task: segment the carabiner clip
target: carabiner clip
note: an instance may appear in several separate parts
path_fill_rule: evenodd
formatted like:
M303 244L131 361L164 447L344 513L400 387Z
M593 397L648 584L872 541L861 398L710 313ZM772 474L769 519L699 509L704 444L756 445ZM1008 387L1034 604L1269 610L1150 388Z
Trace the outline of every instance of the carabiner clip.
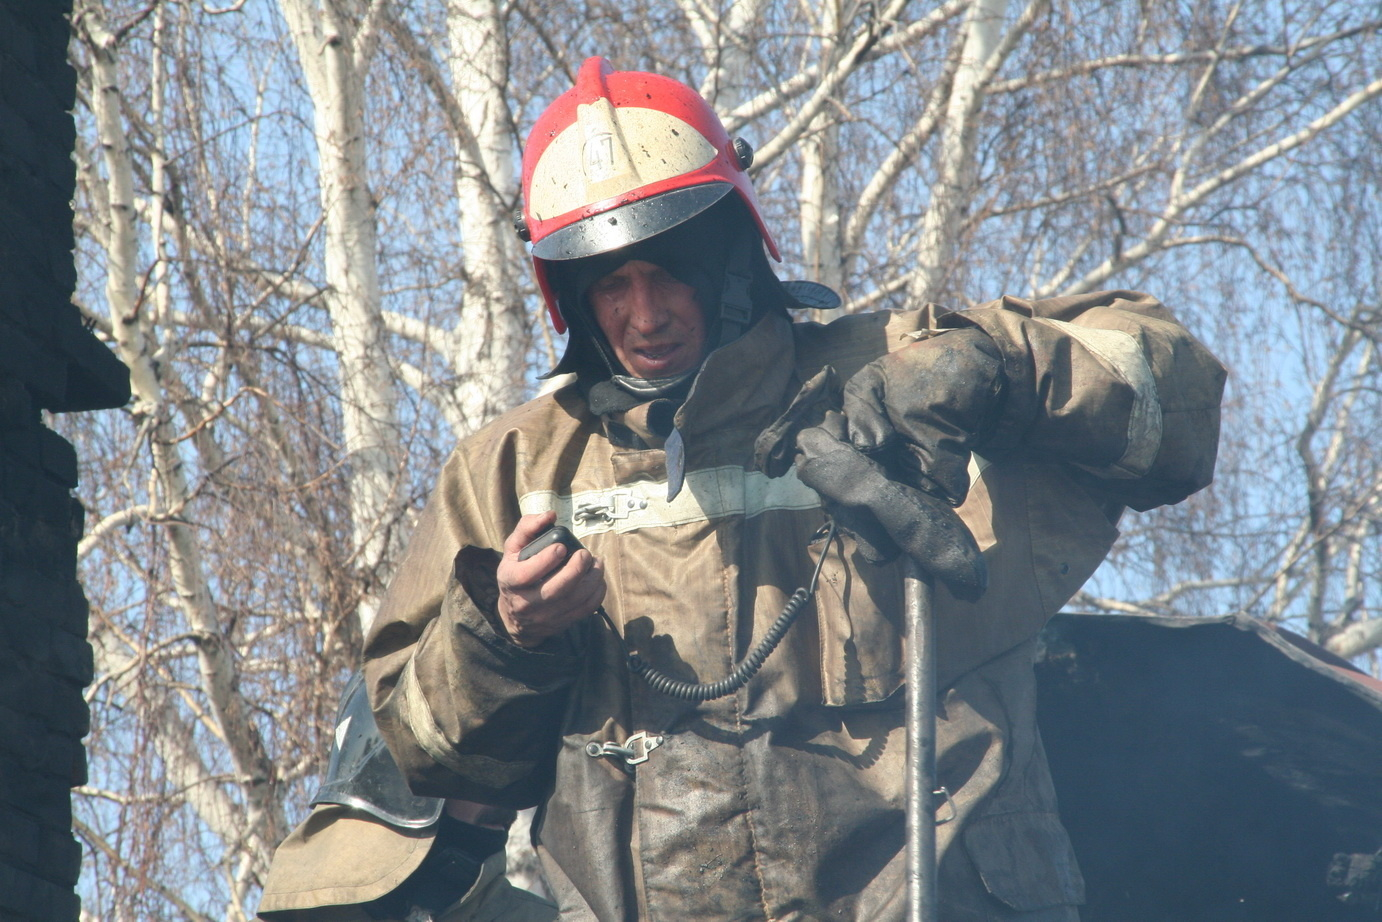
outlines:
M612 756L621 759L624 765L629 768L647 761L650 753L664 742L664 736L650 736L644 731L640 731L628 737L624 745L609 741L602 742L592 741L585 748L586 754L593 758Z
M937 818L934 825L943 825L956 819L958 815L952 796L946 787L943 786L932 792L933 798L940 798L940 800L936 805L936 809L945 806L949 808L949 815L943 818Z

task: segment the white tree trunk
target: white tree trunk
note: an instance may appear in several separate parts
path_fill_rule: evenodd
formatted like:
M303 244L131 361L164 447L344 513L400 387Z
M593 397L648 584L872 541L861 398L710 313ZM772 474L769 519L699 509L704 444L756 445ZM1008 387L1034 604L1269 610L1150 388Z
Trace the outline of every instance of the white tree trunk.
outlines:
M233 650L220 624L195 529L183 517L192 494L160 371L175 359L175 348L161 349L138 269L138 233L133 196L133 167L121 112L114 37L105 27L103 11L92 1L78 11L79 28L90 52L94 92L92 105L107 173L107 270L106 293L119 356L129 368L134 402L132 411L149 441L153 467L148 506L150 520L163 522L169 541L169 561L177 603L196 647L202 691L232 760L248 806L241 830L227 831L224 807L218 798L188 798L212 828L225 835L228 849L242 845L255 873L262 871L284 824L274 789L275 772L237 686ZM186 727L171 722L163 708L164 717L150 726L157 749L169 757L168 769L184 784L209 786L215 782L198 760L181 758L190 735ZM154 242L155 265L150 268L155 303L165 303L167 278L161 242ZM119 664L111 661L109 648L97 642L103 672L115 671ZM156 157L153 178L156 200L163 194L161 160ZM156 60L154 80L163 79ZM155 92L155 117L162 96Z
M717 16L711 16L711 10L694 0L680 0L679 4L701 46L701 57L708 69L698 91L721 114L734 111L748 99L751 91L757 91L754 79L754 43L764 6L764 0L732 0L727 9Z
M399 541L393 530L403 508L396 488L402 459L397 454L400 434L395 413L397 399L381 314L377 259L376 205L370 188L364 132L364 81L384 0L371 2L361 23L347 23L329 0L279 0L291 30L312 102L320 175L320 197L324 216L326 303L330 315L336 354L351 502L352 526L358 566L371 582L359 609L362 630L372 622L387 575L381 571Z
M978 119L982 107L985 84L995 68L994 59L1001 43L1008 0L976 0L965 23L963 48L948 103L935 180L932 186L918 246L915 272L908 286L909 300L915 305L937 300L944 287L948 269L955 255L965 207L972 198Z
M844 287L840 192L837 172L840 134L837 111L825 110L814 117L798 147L801 164L799 200L803 266L808 278L826 285L843 295ZM815 9L817 28L820 39L820 58L823 63L833 61L838 53L841 12L840 0L823 0ZM826 323L843 312L843 308L831 310L812 310L813 320Z
M466 286L458 323L453 331L455 367L459 378L456 399L466 431L472 431L519 402L523 394L528 325L514 270L519 264L518 246L511 218L517 183L514 170L515 152L507 99L508 45L501 5L493 0L450 0L447 11L451 79L468 138L455 138L457 204L464 250Z

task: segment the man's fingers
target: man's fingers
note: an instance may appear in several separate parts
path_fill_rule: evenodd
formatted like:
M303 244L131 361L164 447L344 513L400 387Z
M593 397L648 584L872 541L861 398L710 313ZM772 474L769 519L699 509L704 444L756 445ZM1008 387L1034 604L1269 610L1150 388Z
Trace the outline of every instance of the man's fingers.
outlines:
M569 598L573 601L580 598L583 582L592 577L603 580L602 571L597 570L595 559L588 550L583 549L573 554L570 559L553 573L547 577L542 587L541 594L544 600L563 600Z
M843 412L848 420L850 441L858 450L870 453L883 449L895 436L895 430L884 408L883 381L867 367L847 383L843 396Z
M560 543L554 543L526 560L519 560L518 555L526 546L545 532L555 523L556 513L549 511L544 513L524 515L504 542L504 556L500 564L498 576L501 586L515 590L526 590L539 586L547 576L559 566L569 553L568 549Z
M571 625L594 612L602 602L606 591L603 569L598 560L590 557L589 552L583 550L576 553L590 561L572 560L538 590L509 593L507 613L501 602L501 613L512 640L522 647L532 647L565 630Z
M606 593L607 586L602 562L594 557L591 570L586 573L581 585L587 588L587 595L580 601L580 609L583 614L593 613L602 603Z
M499 596L498 612L511 639L520 646L531 647L558 633L595 611L605 597L604 568L590 552L582 548L573 552L561 543L554 543L526 560L518 560L520 552L555 523L555 512L523 516L504 542L504 554L498 569Z
M543 586L545 581L560 568L570 552L564 545L557 543L546 548L527 560L520 561L515 558L507 558L501 563L499 578L503 586L518 591L532 590Z
M546 511L548 512L528 514L521 517L514 529L505 540L503 550L505 555L511 555L515 556L527 545L552 526L556 520L556 511Z

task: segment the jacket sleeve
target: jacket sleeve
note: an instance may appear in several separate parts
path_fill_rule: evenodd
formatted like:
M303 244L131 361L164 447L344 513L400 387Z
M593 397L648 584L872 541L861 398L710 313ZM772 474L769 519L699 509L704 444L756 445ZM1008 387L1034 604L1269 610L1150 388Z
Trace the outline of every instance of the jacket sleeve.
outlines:
M941 316L940 328L980 327L1001 349L1009 387L1002 419L980 453L1018 448L1066 461L1096 476L1109 496L1137 510L1178 502L1211 482L1218 446L1219 408L1226 374L1222 365L1154 298L1135 291L1103 291L1067 297L1031 301L1009 297L975 308Z
M376 719L394 757L416 793L457 798L520 809L537 804L548 785L568 689L579 671L578 631L572 631L533 650L520 649L497 628L495 571L503 541L517 520L516 503L497 482L484 492L475 489L461 449L448 461L365 641L364 670Z

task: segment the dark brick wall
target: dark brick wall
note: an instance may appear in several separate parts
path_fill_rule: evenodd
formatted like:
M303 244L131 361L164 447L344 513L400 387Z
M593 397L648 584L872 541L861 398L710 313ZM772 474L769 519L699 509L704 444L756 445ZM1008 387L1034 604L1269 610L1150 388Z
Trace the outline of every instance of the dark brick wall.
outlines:
M92 679L92 653L87 641L87 607L75 570L76 543L82 534L83 509L70 493L77 484L77 458L71 445L43 424L41 410L63 412L119 406L129 397L126 369L84 327L71 299L75 284L72 220L75 75L66 62L70 0L0 0L0 922L78 920L79 906L75 890L82 852L71 831L71 786L85 781L86 765L82 739L89 725L82 690Z

